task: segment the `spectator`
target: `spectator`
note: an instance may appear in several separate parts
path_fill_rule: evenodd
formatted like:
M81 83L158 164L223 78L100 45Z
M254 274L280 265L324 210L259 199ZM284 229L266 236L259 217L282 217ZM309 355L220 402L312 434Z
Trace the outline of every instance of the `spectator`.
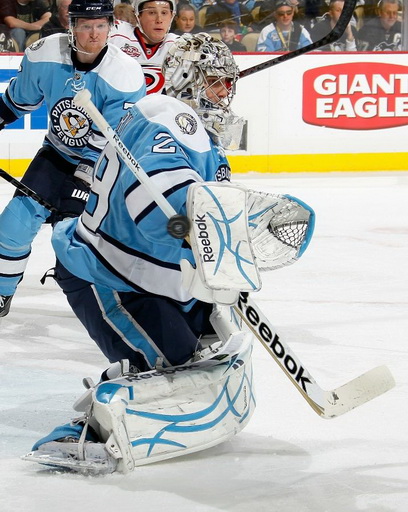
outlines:
M127 3L122 2L115 5L114 10L114 14L115 20L119 20L128 23L134 27L136 26L136 18L134 10L131 5Z
M237 40L236 37L239 32L239 28L237 24L233 21L226 21L221 24L220 29L220 33L221 39L227 46L231 52L247 52L246 47Z
M42 28L50 19L51 13L47 4L42 0L2 0L2 4L0 12L0 17L4 19L4 23L10 28L11 35L18 45L20 51L24 51L26 47L26 41L32 34L37 33L39 34Z
M327 35L335 26L340 16L344 6L344 0L330 0L329 10L313 27L310 32L311 37L313 41L317 41ZM357 33L356 27L350 23L347 26L341 38L334 42L321 48L320 51L356 51L357 49L356 45Z
M375 18L365 22L362 28L358 31L359 49L363 51L401 51L401 35L402 25L398 18L398 12L401 8L400 0L380 0L377 6L379 15Z
M208 7L205 20L205 28L209 30L216 30L223 21L234 21L240 28L241 33L241 26L249 27L253 23L253 18L249 10L238 0L222 0Z
M290 0L276 0L273 13L273 17L274 21L265 27L261 32L257 46L257 51L263 52L292 51L304 47L312 42L309 32L298 22L293 20L295 10Z
M15 52L18 50L15 46L15 44L6 25L0 25L0 53L6 53Z
M185 33L192 33L194 34L202 31L201 27L197 26L196 19L197 14L195 9L192 5L185 3L180 3L180 1L177 5L175 18L174 19L171 30L174 34L181 35Z
M56 13L53 13L50 19L43 27L41 31L41 37L46 37L52 34L59 33L68 33L69 24L68 9L70 4L72 0L56 0Z

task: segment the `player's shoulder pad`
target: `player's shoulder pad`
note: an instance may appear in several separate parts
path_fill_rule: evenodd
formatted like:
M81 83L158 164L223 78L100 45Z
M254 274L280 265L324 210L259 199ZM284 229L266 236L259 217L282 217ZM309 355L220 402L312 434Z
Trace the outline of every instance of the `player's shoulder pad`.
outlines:
M70 53L68 42L68 34L54 34L38 40L33 43L26 49L25 54L29 61L34 62L40 62L69 63L71 62Z
M95 70L101 78L102 78L114 88L120 91L127 92L132 92L141 88L145 83L145 79L141 65L137 61L120 50L120 48L111 43L108 43L108 49L107 53L99 65Z
M168 44L173 44L180 36L171 32L167 34L164 40L165 43Z
M110 33L110 37L114 36L119 35L131 38L131 39L135 37L134 34L134 26L127 22L122 20L115 20L115 22L112 28Z
M200 153L211 150L210 139L201 121L193 109L184 103L172 97L161 94L150 94L138 101L137 107L143 116L148 120L163 126L165 131L170 131L175 138L184 145Z

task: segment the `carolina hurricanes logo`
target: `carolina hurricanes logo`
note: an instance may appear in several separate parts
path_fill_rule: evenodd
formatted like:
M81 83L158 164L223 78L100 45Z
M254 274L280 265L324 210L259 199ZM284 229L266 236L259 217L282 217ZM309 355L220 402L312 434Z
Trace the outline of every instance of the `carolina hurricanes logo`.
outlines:
M137 47L134 47L128 44L125 44L121 49L123 52L131 57L136 58L140 57L141 53Z
M164 86L165 80L160 67L155 68L150 66L142 66L145 77L146 86L147 94L161 92Z
M61 141L64 144L70 147L77 148L81 148L86 145L88 139L92 132L90 128L91 123L85 112L82 108L76 106L72 98L63 98L50 110L50 118L53 130Z

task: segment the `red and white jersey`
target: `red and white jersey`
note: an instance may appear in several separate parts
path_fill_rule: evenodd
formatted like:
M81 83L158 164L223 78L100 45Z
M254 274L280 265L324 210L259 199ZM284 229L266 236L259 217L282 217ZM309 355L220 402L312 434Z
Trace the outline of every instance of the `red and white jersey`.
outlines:
M110 42L120 48L123 52L137 60L142 67L145 77L146 82L147 94L156 93L160 93L164 86L164 78L161 71L162 64L169 48L179 36L172 33L167 34L166 38L161 43L154 45L148 45L144 42L139 29L124 21L116 21L110 36Z

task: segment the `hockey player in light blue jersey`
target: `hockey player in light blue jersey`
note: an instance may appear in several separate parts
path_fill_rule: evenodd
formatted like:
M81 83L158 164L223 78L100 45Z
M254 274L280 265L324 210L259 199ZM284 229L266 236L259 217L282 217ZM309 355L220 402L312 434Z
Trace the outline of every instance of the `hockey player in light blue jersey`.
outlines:
M111 0L73 0L69 7L70 28L68 34L58 34L39 40L26 50L18 75L10 84L0 101L0 129L39 107L43 102L47 106L49 118L49 130L41 147L21 181L57 208L61 207L60 194L72 196L70 208L72 215L78 215L82 212L88 192L88 183L92 180L93 166L106 142L83 110L75 105L73 98L78 91L86 88L91 91L96 105L112 126L116 126L129 107L146 95L144 76L140 65L108 42L108 34L113 21L113 9ZM23 276L30 253L32 240L44 222L53 222L49 211L31 199L17 192L0 216L0 317L7 314L17 286Z
M155 368L158 364L169 366L184 363L200 348L199 337L214 332L209 320L213 305L198 301L182 286L180 264L182 257L192 261L191 250L187 244L170 236L166 230L166 217L141 184L108 144L97 164L91 193L84 213L78 218L59 222L54 229L52 241L58 260L56 272L57 279L74 311L110 362L128 359L133 367L143 371ZM241 137L242 120L231 112L230 103L234 95L238 69L228 48L206 34L188 35L179 39L170 50L164 64L167 95L149 95L139 101L122 119L118 131L123 142L177 212L185 213L187 189L196 182L229 180L230 170L223 147L237 146Z

